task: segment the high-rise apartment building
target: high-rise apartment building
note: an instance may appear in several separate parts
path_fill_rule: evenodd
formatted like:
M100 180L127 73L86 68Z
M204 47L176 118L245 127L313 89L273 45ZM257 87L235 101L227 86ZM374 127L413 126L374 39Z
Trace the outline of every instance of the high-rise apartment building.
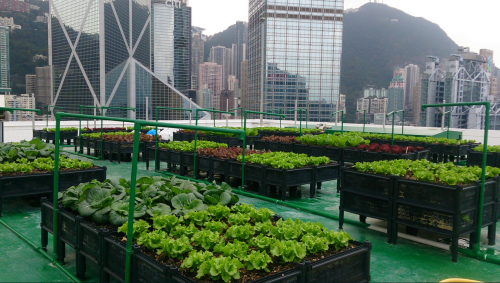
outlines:
M202 37L201 33L194 33L192 40L191 47L192 45L191 52L191 76L192 80L196 79L197 82L198 72L198 66L204 62L204 45L205 41L202 38ZM198 85L192 82L192 89L198 89Z
M179 1L153 0L151 4L152 14L151 20L153 24L151 28L152 34L152 64L153 72L161 79L174 86L177 90L186 95L188 90L191 89L191 48L191 7L189 7L186 0Z
M236 38L235 43L232 47L232 75L235 75L237 80L241 82L241 62L247 59L248 34L248 22L238 21L236 23Z
M25 75L25 82L26 90L26 94L31 94L35 93L35 85L36 75L34 74L29 74Z
M405 86L405 90L404 109L409 112L411 112L407 114L411 114L413 110L413 100L414 96L415 88L419 81L419 79L420 69L418 65L411 64L405 67L405 74L404 78Z
M210 90L211 100L210 98L211 104L209 105L203 104L203 108L214 107L219 107L219 99L221 94L223 83L223 78L222 67L216 63L208 62L204 63L199 65L199 83L200 87L204 86L203 87ZM201 88L200 90L198 100L199 101L204 101L204 94Z
M30 13L30 4L23 1L9 0L0 0L0 10L5 11L12 11L17 12Z
M234 97L235 99L234 92L235 91L228 90L224 90L221 92L220 99L220 103L218 109L219 110L224 111L228 111L228 109L232 109L236 107ZM223 117L222 114L221 117Z
M222 66L223 78L223 90L228 89L228 78L232 73L232 49L226 48L223 46L215 46L211 48L209 58L209 62L212 62Z
M0 92L11 92L10 83L10 62L9 39L9 28L4 26L0 26Z
M339 98L341 53L342 52L343 12L344 0L310 0L296 1L274 0L250 0L249 7L249 44L248 48L249 66L248 110L262 110L266 112L283 107L288 119L293 119L294 114L287 111L295 108L295 100L299 108L308 108L310 121L332 121L331 115Z
M463 47L459 47L457 54L450 55L448 63L445 69L440 68L439 59L433 56L429 56L430 60L426 64L426 70L422 77L421 94L421 104L436 104L443 103L444 99L448 103L472 102L487 101L493 98L489 96L490 86L490 74L483 69L484 58L476 53L470 52L469 48ZM482 107L474 107L463 106L459 107L445 107L445 111L452 111L451 116L451 128L457 128L480 129L484 128L484 111ZM435 108L427 108L425 111L420 113L420 125L430 127L441 127L441 122L442 112Z
M44 114L46 110L46 106L51 104L52 91L51 93L51 81L52 79L50 66L46 66L42 67L35 67L35 90L36 108L42 111Z
M388 104L387 109L388 113L395 111L404 110L404 102L405 98L404 95L406 86L405 83L404 79L402 76L398 76L393 79L390 84L388 91ZM397 114L402 120L402 115L403 114L399 113Z
M70 0L61 1L49 0L51 11L49 22L49 59L54 77L53 82L51 104L63 107L65 112L77 112L80 105L95 106L128 107L137 108L136 112L128 111L128 118L145 118L146 96L149 104L149 117L152 117L157 106L189 108L189 100L184 93L190 88L191 30L190 9L187 4L187 0L116 0L112 1ZM159 119L186 119L189 113L164 111ZM121 111L106 111L107 116L121 115ZM199 117L209 114L204 112Z
M229 77L228 75L228 90L235 91L238 87L238 81L234 75L230 75Z

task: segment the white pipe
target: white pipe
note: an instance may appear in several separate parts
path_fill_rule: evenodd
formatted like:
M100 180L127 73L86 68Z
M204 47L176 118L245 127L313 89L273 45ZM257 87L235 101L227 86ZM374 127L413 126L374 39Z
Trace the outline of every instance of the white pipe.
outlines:
M444 131L445 115L444 112L445 114L445 109L447 108L443 107L442 110L443 115L442 116L441 126L441 130ZM443 104L447 103L446 102L446 100L443 100Z
M192 98L190 98L190 108L191 112L190 110L189 114L190 112L189 117L189 123L191 126L192 122Z
M297 110L298 100L295 100L295 104L294 119L294 123L296 126L297 122Z
M148 97L145 97L146 101L146 108L145 106L146 110L146 121L150 120L149 119L149 108Z
M398 238L401 238L420 243L438 248L449 251L450 249L450 245L445 245L447 244L440 243L422 238L417 237L409 235L404 233L398 232ZM378 226L370 225L368 229L384 233L388 234L387 233L387 229Z
M36 113L34 112L30 112L32 116L32 129L35 130L35 121ZM31 94L32 100L32 109L36 109L35 98L34 94L33 93Z

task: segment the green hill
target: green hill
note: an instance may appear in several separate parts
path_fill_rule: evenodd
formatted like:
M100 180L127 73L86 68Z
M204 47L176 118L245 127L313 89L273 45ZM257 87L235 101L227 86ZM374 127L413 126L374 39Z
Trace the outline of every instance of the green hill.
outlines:
M206 41L204 47L205 57L205 61L208 61L208 59L210 52L211 47L220 45L225 47L227 48L231 48L233 43L235 43L235 40L237 36L236 31L236 25L231 25L225 30L216 34L215 34Z
M25 74L35 74L35 67L48 65L48 60L40 60L33 62L32 57L38 54L48 56L48 28L46 23L39 23L35 22L36 16L42 16L48 12L48 1L43 1L32 0L27 2L33 5L39 6L41 10L32 10L29 14L24 13L4 11L0 12L0 17L13 17L15 25L21 25L22 29L17 29L10 33L9 43L10 47L11 88L13 94L20 94L25 93Z
M394 67L398 66L403 67L408 64L417 64L423 69L428 55L446 57L457 51L457 44L437 25L423 18L414 17L402 11L383 4L368 3L362 6L355 12L349 12L344 15L344 26L341 83L341 93L347 95L347 112L353 114L347 117L350 122L354 118L355 106L355 101L361 94L364 87L368 85L378 88L387 88L392 78Z

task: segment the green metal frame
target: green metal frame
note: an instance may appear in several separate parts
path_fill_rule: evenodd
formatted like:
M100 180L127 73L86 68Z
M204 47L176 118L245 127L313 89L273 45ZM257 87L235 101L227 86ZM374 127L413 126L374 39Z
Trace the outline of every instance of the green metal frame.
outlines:
M213 131L236 134L243 140L243 148L245 148L246 136L245 131L240 130L224 129L219 128L215 129L207 127L155 122L140 120L125 119L77 114L61 113L56 113L56 120L54 169L53 196L54 205L53 214L53 260L57 262L58 247L57 243L59 238L57 225L58 221L58 200L59 184L60 138L60 126L62 117L71 117L83 119L98 119L102 121L106 120L111 121L118 121L134 123L134 132L133 155L131 175L129 210L127 237L126 257L125 278L125 282L130 282L131 268L131 257L133 253L132 247L133 239L133 227L134 217L137 170L139 151L139 146L140 130L142 126L151 126L189 129L195 131L194 158L194 171L196 171L196 149L197 135L198 131ZM242 152L242 177L244 177L245 151ZM242 184L244 184L244 178L242 178Z
M337 111L333 113L332 114L332 118L335 114L340 113L341 113L341 132L343 135L344 117L344 110L341 110Z
M196 109L196 114L195 112L196 120L196 125L198 125L198 115L199 111L202 111L214 113L218 113L229 114L234 116L236 114L233 112L223 111L208 109ZM213 120L214 124L214 128L216 127L216 123L215 116L214 114L214 118Z
M247 115L248 114L260 114L264 115L275 116L280 117L280 129L281 127L281 120L287 116L284 114L278 114L262 112L252 111L246 110L244 114L244 126L243 128L246 133Z
M241 127L242 129L243 127L243 107L239 107L237 108L230 109L227 111L240 110ZM236 116L236 111L235 113L235 118Z
M192 113L192 109L175 108L163 107L156 107L155 112L155 121L158 122L159 110L164 110L183 111L187 111ZM160 169L156 167L156 163L158 152L158 127L156 127L155 130L156 130L155 141L155 172L158 172L159 170Z
M299 121L300 119L299 128L300 128L299 131L299 136L302 136L302 116L303 110L306 110L308 113L308 110L306 109L293 109L286 111L289 112L299 112L300 114ZM307 125L306 126L307 128Z
M443 115L449 114L448 115L448 120L447 135L447 139L449 139L450 128L450 124L451 114L452 111L446 111L448 112L444 112Z
M366 116L366 109L361 109L363 110L359 110L355 113L363 112L363 133L365 133Z
M104 115L104 109L109 110L114 110L112 109L118 110L122 110L122 119L125 119L125 115L126 111L132 111L136 112L137 108L125 107L115 107L105 106L101 106L101 113L103 117ZM123 126L121 127L125 128L125 122L123 122Z
M476 238L476 242L472 250L463 249L459 248L459 251L467 255L483 260L492 262L500 265L500 258L487 254L483 251L481 251L481 236L483 213L485 182L487 155L488 132L489 130L489 115L485 115L484 136L484 142L481 170L482 168L480 187L480 191L478 203L478 208ZM490 102L472 102L470 103L455 103L433 104L422 105L421 110L423 111L427 108L433 108L451 106L485 106L485 113L490 113Z
M100 157L89 156L84 154L83 153L82 139L81 126L81 117L79 120L79 141L80 149L78 153L73 153L80 156L83 156L90 159L101 160L102 160L102 153ZM80 105L79 108L79 114L82 114L82 110L83 108L88 109L100 109L100 107L96 106L90 106ZM101 121L101 130L100 128L101 134L101 153L102 151L103 129L102 119ZM87 118L87 128L89 127L89 123L88 125L89 120ZM101 115L103 115L103 111L101 109Z
M35 112L40 115L41 111L37 109L30 109L18 108L4 107L0 107L0 113L4 114L3 113L4 111L8 111L12 113L14 112L12 111L24 111Z
M392 115L392 130L391 145L393 145L394 141L394 118L396 113L403 112L403 116L402 131L402 135L404 135L404 110L400 110L398 111L394 111L387 114L386 117L389 117L389 115Z
M47 108L46 119L46 127L48 130L49 110L50 108L59 109L61 109L62 111L63 107L61 107L53 105L47 105L46 108Z

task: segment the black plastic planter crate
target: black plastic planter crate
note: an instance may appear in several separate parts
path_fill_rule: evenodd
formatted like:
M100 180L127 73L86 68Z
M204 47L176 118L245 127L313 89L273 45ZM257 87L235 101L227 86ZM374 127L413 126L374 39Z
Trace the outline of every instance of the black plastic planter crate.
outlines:
M340 176L340 164L335 163L331 163L326 165L314 166L315 170L315 174L314 181L317 182L322 182L334 180L338 179Z
M279 152L283 150L281 150L282 146L282 143L280 142L270 142L270 140L267 144L267 148L266 149L271 151L274 152Z
M227 170L227 160L215 158L213 158L213 165L212 170L214 174L221 174L225 175L228 173Z
M484 227L488 226L497 222L496 209L496 204L495 202L491 202L489 203L488 203L483 206L483 210L482 227Z
M78 227L83 218L63 209L60 209L58 216L60 223L59 235L59 239L65 243L76 249L78 248L79 235L78 231Z
M109 277L112 276L119 281L124 282L125 280L125 274L126 252L126 243L121 241L114 237L115 233L111 233L113 234L104 237L103 242L102 257L103 261L102 265L103 273L103 278L101 278L100 282L109 282ZM134 246L133 248L134 252L140 249Z
M326 150L324 146L310 146L309 149L309 155L315 157L321 157L325 156L326 152Z
M281 147L281 151L284 152L294 152L294 143L282 143Z
M467 154L467 166L482 166L482 162L483 152L478 152L471 150L469 150ZM487 166L498 167L500 165L498 161L499 160L498 155L499 157L498 153L491 152L487 152L487 160L486 164Z
M255 140L254 147L255 150L268 150L268 148L267 141L261 140Z
M386 200L367 195L360 194L349 191L341 191L341 216L344 210L356 214L367 217L371 217L388 221L389 222L391 221L390 216L393 212L391 210L392 206L391 202ZM343 224L343 216L341 221ZM390 233L387 234L390 236Z
M452 211L456 211L456 209L463 211L469 209L474 209L477 203L477 199L479 186L477 183L465 186L451 186L440 184L397 178L395 185L395 190L394 194L398 201L415 205L427 206ZM457 208L457 203L461 206Z
M462 156L466 155L468 150L470 149L470 145L469 144L466 144L462 145L443 145L442 149L442 153L445 155L458 156Z
M370 272L371 244L368 240L362 243L351 241L351 244L355 245L356 247L341 253L332 255L314 262L306 262L306 270L304 282L312 282L316 283L325 282L371 282Z
M79 226L79 231L81 238L80 253L87 258L98 264L102 262L101 254L102 246L102 236L105 232L109 234L109 231L101 228L97 227L91 223L86 221L82 221Z
M33 130L33 138L39 138L40 140L41 136L41 132L43 131L39 130Z
M345 148L347 149L343 149L342 158L342 162L345 163L345 162L352 163L360 162L361 160L361 154L362 150Z
M235 160L230 160L232 161L227 161L228 171L227 171L229 176L231 177L240 178L242 177L242 163ZM246 166L245 169L247 168Z
M86 183L95 180L102 182L106 180L107 166L102 167L73 171L59 171L59 191L62 192L69 188L69 187L76 186L82 183Z
M476 224L476 210L471 210L461 213L456 214L451 211L442 211L432 208L428 208L401 203L395 203L394 210L398 213L394 214L396 223L412 227L417 229L421 229L450 236L456 233L457 237L461 235L468 234L474 231ZM454 226L455 216L458 217L458 227ZM468 221L464 220L468 217Z
M442 144L436 144L429 143L425 144L424 148L429 149L430 149L431 153L434 154L442 154Z
M310 151L310 146L306 144L302 144L296 143L295 145L294 143L294 148L293 152L299 154L305 154L309 155Z
M342 167L341 172L342 182L341 182L343 190L348 190L353 192L357 192L372 195L376 197L388 200L393 198L394 177L378 175L369 173L361 172L354 168L350 168Z
M41 220L40 224L41 230L41 246L46 252L46 248L48 244L48 233L53 233L53 202L48 200L45 197L41 199Z
M381 153L381 157L380 155L381 160L395 160L399 159L414 160L416 159L416 154L414 153L396 154L385 153Z
M304 270L305 264L299 262L298 267L288 270L269 276L253 281L247 283L285 283L306 282L304 278L306 270ZM176 267L170 268L169 276L169 280L162 282L183 283L195 283L198 281L194 281L187 277L181 274Z
M291 169L278 169L269 167L265 167L265 183L272 185L289 187L292 186L297 186L307 184L311 184L314 180L314 168L312 167L301 168Z
M204 156L200 156L198 154L196 160L197 164L196 169L199 170L207 172L211 171L211 170L213 166L213 161L212 157Z
M335 147L325 147L325 156L335 161L341 161L342 156L343 148Z
M181 161L182 166L189 167L193 167L194 163L194 154L195 153L185 152L181 155L182 163Z
M175 132L173 134L173 141L183 141L183 135L185 134L181 133Z
M134 253L132 258L131 275L131 282L172 282L170 279L170 273L171 265L165 265L161 263L142 252L142 249Z
M266 170L265 166L259 165L250 164L246 164L245 167L245 179L249 181L263 182L265 179L265 170Z
M378 161L381 159L380 154L379 152L361 151L361 162L373 162Z
M416 154L416 160L428 160L431 156L430 150L426 149L427 150L417 151Z
M169 150L170 154L168 162L172 164L180 165L181 163L183 152L179 151L175 151Z

